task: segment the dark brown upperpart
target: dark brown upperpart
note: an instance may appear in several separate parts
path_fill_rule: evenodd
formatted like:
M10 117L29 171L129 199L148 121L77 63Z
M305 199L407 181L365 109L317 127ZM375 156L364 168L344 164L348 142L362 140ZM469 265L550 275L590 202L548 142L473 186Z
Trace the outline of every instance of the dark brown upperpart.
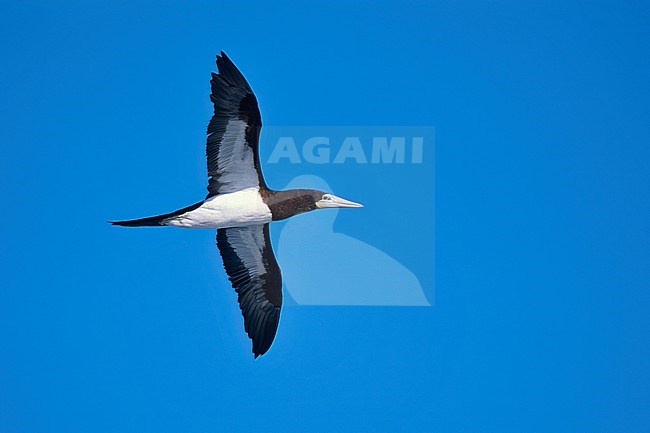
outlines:
M272 220L276 221L285 219L295 215L317 209L316 202L320 200L325 193L320 191L307 189L297 189L282 191L277 191L266 189L260 189L260 193L264 202L270 208L272 215Z

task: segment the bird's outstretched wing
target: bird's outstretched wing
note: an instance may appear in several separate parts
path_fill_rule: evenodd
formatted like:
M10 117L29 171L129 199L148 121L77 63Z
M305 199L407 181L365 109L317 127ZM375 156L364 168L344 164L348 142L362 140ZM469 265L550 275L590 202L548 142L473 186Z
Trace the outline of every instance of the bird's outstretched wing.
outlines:
M216 61L219 74L212 73L210 98L214 105L214 114L207 128L207 144L206 149L209 180L208 189L208 198L217 194L233 192L252 187L266 187L261 171L258 148L260 131L262 125L257 100L245 78L228 57L222 51Z
M244 319L245 329L253 344L253 351L255 358L267 352L273 342L278 326L282 301L282 282L281 271L273 253L269 235L269 224L221 229L217 230L217 244L223 260L224 267L237 294Z

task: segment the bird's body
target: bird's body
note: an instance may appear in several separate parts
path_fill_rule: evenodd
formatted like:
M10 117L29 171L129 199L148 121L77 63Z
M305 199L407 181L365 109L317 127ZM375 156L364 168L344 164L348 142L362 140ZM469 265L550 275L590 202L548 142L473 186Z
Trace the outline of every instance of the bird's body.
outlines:
M258 143L262 124L256 98L245 78L223 52L217 58L218 74L212 74L210 97L214 105L214 114L209 124L206 150L209 179L207 196L205 200L167 214L131 220L111 222L115 225L135 227L140 226L169 226L187 228L217 229L217 242L226 272L237 294L244 319L245 330L253 342L254 357L266 353L274 340L278 326L282 301L282 276L270 242L269 223L321 208L350 207L363 207L358 204L321 191L304 189L277 191L268 188L261 171Z
M165 225L187 228L195 228L214 229L236 227L245 227L253 225L266 224L272 220L271 210L262 199L259 188L249 188L236 192L216 195L207 199L197 208L165 220Z

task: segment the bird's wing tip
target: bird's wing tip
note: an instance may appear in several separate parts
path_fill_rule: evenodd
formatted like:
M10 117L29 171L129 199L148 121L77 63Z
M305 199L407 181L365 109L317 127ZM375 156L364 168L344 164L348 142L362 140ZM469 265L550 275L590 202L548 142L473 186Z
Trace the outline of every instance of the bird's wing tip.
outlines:
M232 64L234 66L232 62L226 54L222 51L219 52L221 53L216 56L216 64L220 75L223 74L223 71L229 69Z
M224 51L220 51L218 55L216 57L218 61L221 60L221 61L232 62L229 57L228 57Z

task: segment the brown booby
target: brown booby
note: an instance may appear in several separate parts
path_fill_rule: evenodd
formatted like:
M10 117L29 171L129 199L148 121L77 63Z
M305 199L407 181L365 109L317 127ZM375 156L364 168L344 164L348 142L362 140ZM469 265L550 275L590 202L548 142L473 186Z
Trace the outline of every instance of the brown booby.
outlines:
M214 105L214 114L208 125L206 154L209 179L207 197L201 202L167 214L131 220L109 222L114 225L133 227L144 226L171 226L175 227L217 229L216 243L222 257L225 270L237 294L244 321L245 330L252 341L252 348L255 358L267 352L276 336L282 302L282 280L281 271L273 253L269 232L269 223L318 209L363 207L362 205L322 191L306 189L279 191L270 189L263 178L259 155L259 137L262 124L257 99L247 81L225 53L221 52L217 57L218 74L212 73L210 98Z

